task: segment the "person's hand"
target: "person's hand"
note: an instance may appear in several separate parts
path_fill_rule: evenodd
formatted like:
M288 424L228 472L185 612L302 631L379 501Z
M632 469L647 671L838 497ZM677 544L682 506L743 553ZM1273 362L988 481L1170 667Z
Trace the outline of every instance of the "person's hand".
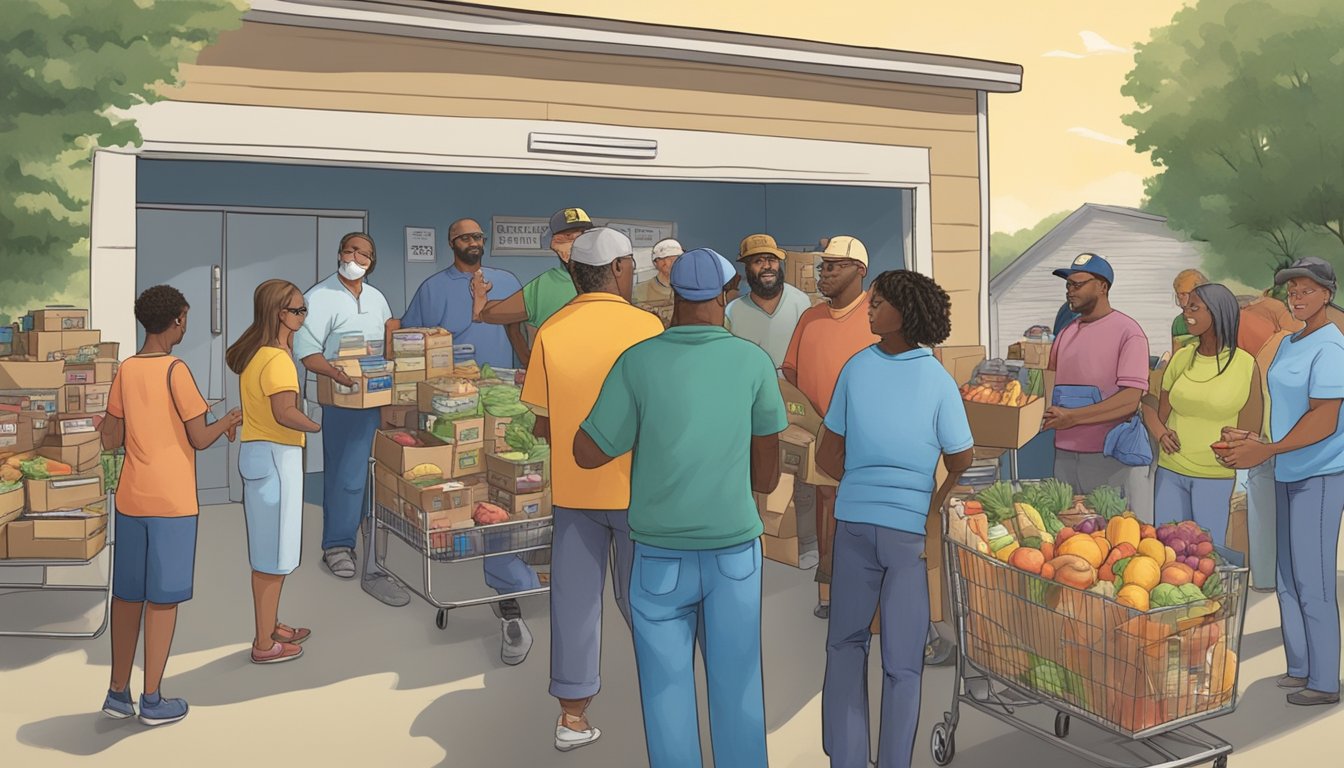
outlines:
M1065 430L1074 427L1078 424L1076 413L1073 409L1052 406L1045 411L1042 429Z
M1169 430L1160 437L1159 441L1164 452L1168 454L1173 454L1177 453L1182 449L1178 435L1173 431Z
M353 379L342 370L338 368L331 378L344 387L351 387L355 385Z
M488 295L493 286L484 277L482 271L479 270L473 274L470 285L473 302L473 321L478 321L481 312L488 302Z
M1250 439L1248 440L1260 441L1261 439L1258 434L1250 431L1231 427L1224 427L1221 432L1221 439L1226 442L1230 442Z
M242 423L243 417L241 408L234 408L226 414L222 420L226 425L225 429L227 437L230 442L234 442L236 438L237 428Z
M1271 445L1254 439L1247 439L1215 443L1213 447L1214 452L1220 463L1225 467L1236 469L1248 469L1263 464L1273 457L1274 453Z

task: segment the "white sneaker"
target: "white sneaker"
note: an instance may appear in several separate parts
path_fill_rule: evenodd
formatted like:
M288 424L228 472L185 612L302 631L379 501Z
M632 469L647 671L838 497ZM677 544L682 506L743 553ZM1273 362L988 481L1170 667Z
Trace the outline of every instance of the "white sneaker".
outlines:
M595 742L600 738L601 733L599 729L590 726L589 730L581 731L572 730L564 725L564 717L563 714L556 727L555 746L558 751L567 752Z

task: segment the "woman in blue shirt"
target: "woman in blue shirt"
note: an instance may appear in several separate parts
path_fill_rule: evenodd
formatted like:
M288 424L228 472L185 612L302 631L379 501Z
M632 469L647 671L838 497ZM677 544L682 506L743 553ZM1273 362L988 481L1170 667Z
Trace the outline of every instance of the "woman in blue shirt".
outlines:
M881 274L872 285L869 313L870 330L882 340L853 356L842 369L825 420L816 463L825 473L840 480L835 510L837 524L833 554L833 589L828 631L826 676L823 688L823 745L834 766L867 766L870 753L866 673L871 619L880 606L882 663L884 674L877 764L885 768L910 765L918 720L925 639L930 617L926 561L922 559L927 519L938 511L973 457L972 437L958 386L929 349L950 335L950 299L930 277L901 269ZM941 487L935 488L935 473L940 457L949 472Z
M1295 317L1305 322L1305 328L1283 340L1267 372L1270 399L1270 436L1264 438L1226 428L1223 439L1233 438L1227 447L1216 450L1223 465L1239 469L1254 467L1274 458L1277 517L1277 586L1287 670L1277 685L1294 692L1286 696L1289 703L1302 706L1338 703L1340 686L1340 621L1336 582L1338 541L1344 505L1344 426L1339 417L1344 395L1344 335L1326 316L1338 288L1333 266L1317 257L1305 257L1276 273L1275 284L1288 286L1289 307Z

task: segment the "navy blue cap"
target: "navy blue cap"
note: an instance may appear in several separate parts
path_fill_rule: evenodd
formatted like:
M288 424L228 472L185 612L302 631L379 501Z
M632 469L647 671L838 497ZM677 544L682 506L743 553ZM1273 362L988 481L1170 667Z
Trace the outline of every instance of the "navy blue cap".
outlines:
M695 302L708 301L723 294L727 285L736 275L736 271L732 263L712 249L706 248L697 248L681 255L674 264L670 276L671 285L677 295L688 301Z
M1070 267L1054 270L1053 275L1066 279L1077 273L1089 274L1103 279L1110 285L1114 285L1114 270L1108 261L1103 257L1094 253L1081 253L1073 261Z

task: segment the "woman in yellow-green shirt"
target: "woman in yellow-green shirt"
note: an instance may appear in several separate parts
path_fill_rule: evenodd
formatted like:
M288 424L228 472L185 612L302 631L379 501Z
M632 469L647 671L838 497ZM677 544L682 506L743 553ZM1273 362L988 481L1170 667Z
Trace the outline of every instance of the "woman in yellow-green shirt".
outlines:
M1210 531L1214 544L1225 546L1231 497L1235 486L1235 471L1220 464L1210 446L1221 439L1222 428L1233 422L1246 431L1258 432L1261 426L1262 396L1259 371L1254 356L1237 347L1240 309L1236 298L1225 286L1206 283L1192 288L1182 314L1189 333L1198 340L1175 351L1163 378L1158 412L1144 409L1148 429L1161 448L1154 490L1155 519L1158 524L1191 520Z

